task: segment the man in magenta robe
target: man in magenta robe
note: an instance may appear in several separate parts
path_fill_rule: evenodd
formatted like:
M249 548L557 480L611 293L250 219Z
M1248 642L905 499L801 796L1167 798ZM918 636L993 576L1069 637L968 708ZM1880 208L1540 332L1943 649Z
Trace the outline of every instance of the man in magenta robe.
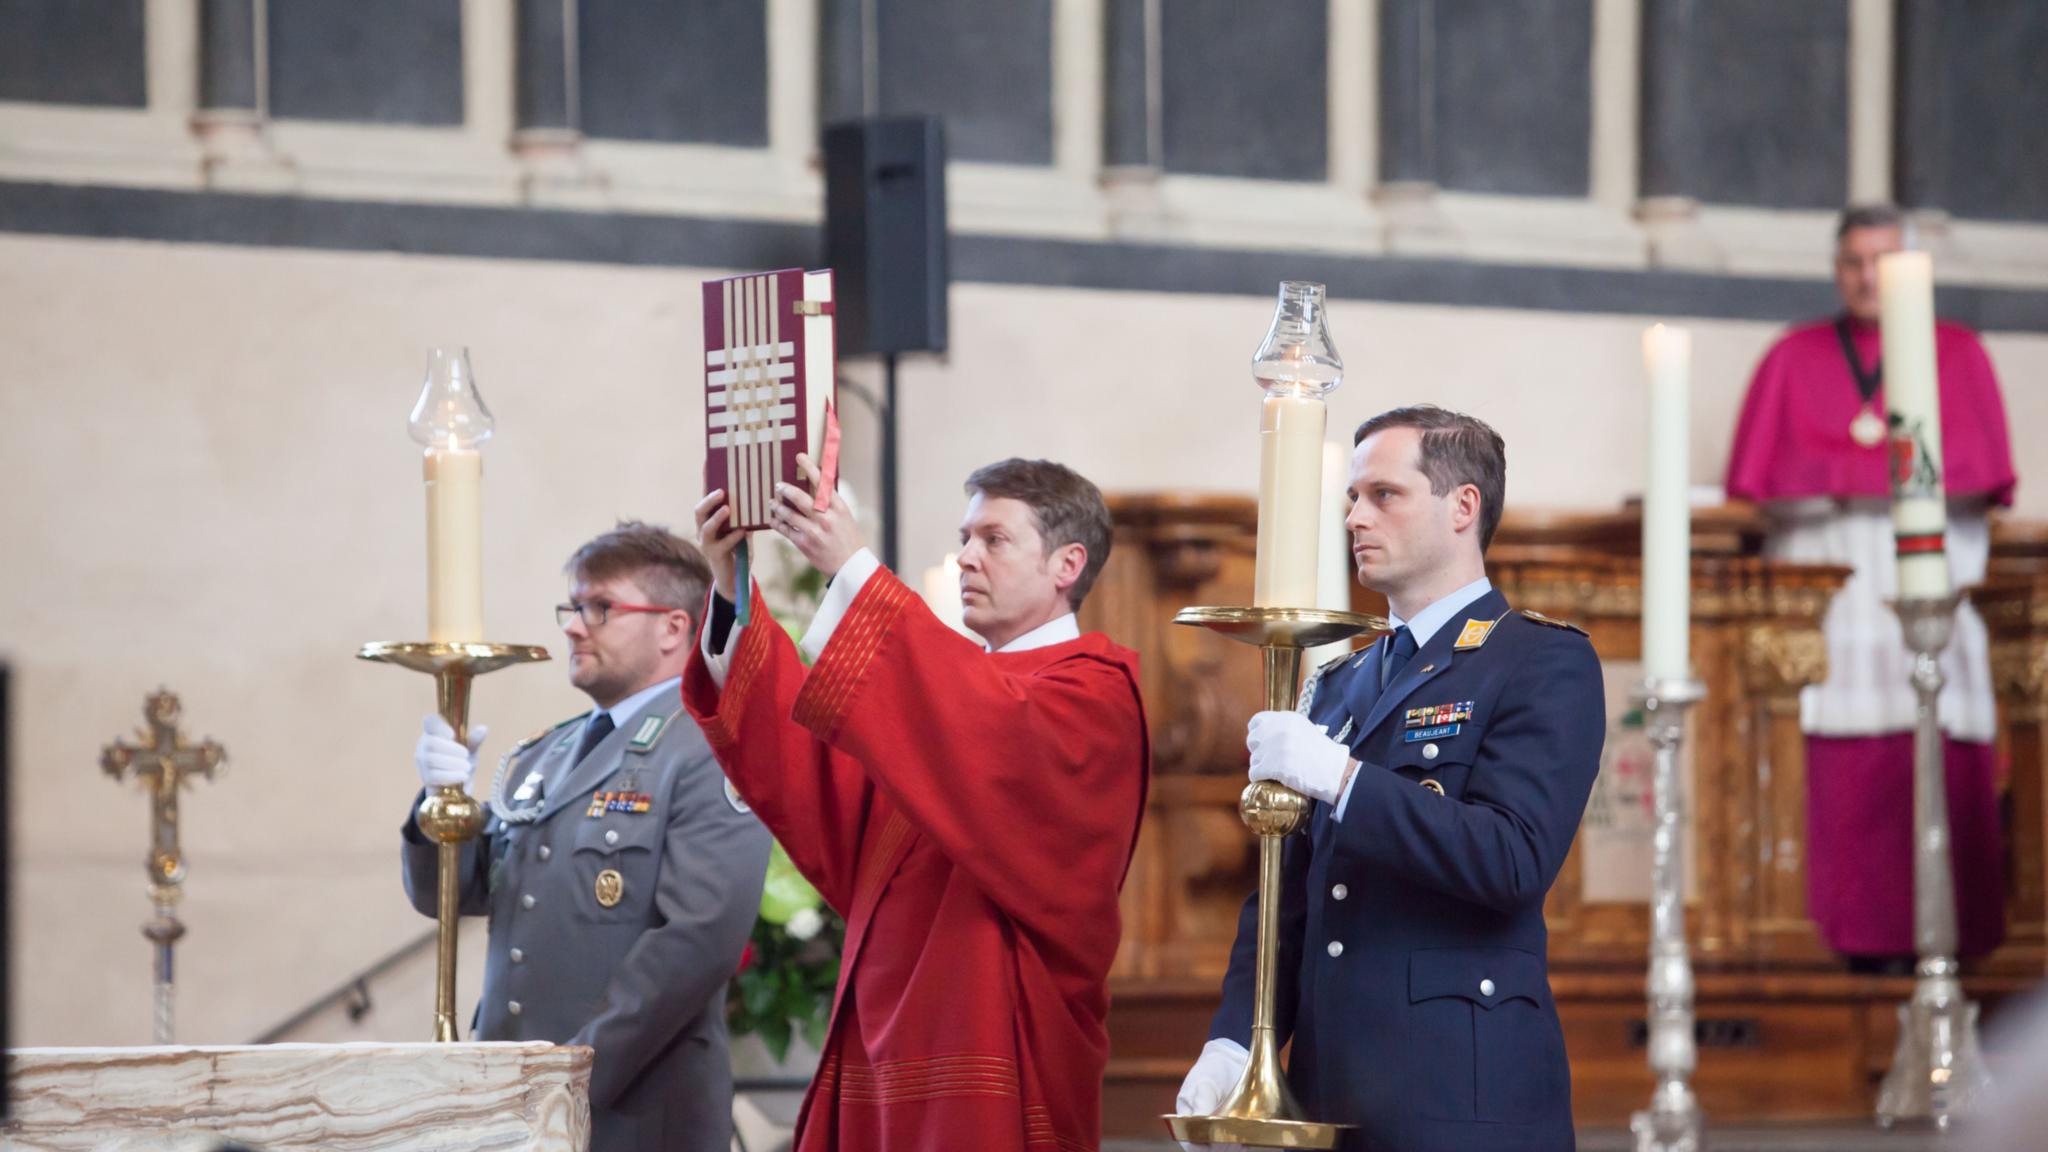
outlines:
M1826 942L1860 968L1882 969L1913 953L1912 736L1916 705L1901 628L1887 604L1897 589L1889 497L1877 279L1878 257L1906 247L1908 222L1896 207L1878 206L1847 210L1838 224L1835 276L1845 311L1792 329L1771 348L1755 372L1737 428L1725 486L1729 497L1758 502L1771 522L1768 554L1794 561L1848 565L1855 571L1826 614L1828 677L1801 696L1809 779L1808 904ZM1948 679L1937 709L1944 735L1960 953L1973 956L1994 949L2003 937L2003 859L1997 800L1995 708L1984 623L1966 602L1941 662ZM1982 581L1989 556L1989 508L2011 503L2016 481L1994 368L1975 333L1960 325L1940 320L1935 328L1946 491L1950 503L1947 552L1958 589Z

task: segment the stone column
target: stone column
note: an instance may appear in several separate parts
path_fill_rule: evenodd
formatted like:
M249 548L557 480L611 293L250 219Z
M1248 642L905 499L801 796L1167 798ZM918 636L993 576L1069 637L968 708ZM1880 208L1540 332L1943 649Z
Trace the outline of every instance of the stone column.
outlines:
M1457 237L1435 201L1438 187L1435 56L1436 38L1436 0L1381 0L1379 32L1378 182L1373 199L1385 215L1387 248L1400 255L1453 255L1458 248Z
M1705 155L1700 123L1692 108L1697 91L1693 73L1694 45L1702 0L1642 0L1640 196L1636 213L1647 233L1653 265L1710 270L1722 267L1724 256L1700 226L1698 198Z

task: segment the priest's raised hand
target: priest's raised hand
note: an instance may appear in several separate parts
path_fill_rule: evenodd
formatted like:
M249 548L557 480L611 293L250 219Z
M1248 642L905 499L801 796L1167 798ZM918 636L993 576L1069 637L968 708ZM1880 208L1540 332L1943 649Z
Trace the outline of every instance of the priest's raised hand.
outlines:
M798 454L796 460L808 487L785 482L776 486L777 502L771 506L770 515L775 530L794 545L812 565L830 579L864 546L852 512L835 487L825 508L820 510L813 495L820 482L819 469L807 454Z

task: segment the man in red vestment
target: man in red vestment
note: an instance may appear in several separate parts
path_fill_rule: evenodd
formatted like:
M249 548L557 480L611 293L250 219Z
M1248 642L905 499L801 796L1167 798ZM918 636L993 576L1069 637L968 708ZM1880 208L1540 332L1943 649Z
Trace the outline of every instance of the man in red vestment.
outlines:
M1008 459L971 475L959 557L965 624L988 642L987 650L947 627L865 547L842 498L817 512L810 491L784 483L774 525L832 582L802 645L811 667L773 621L734 626L735 534L723 492L712 492L697 508L701 539L715 576L709 627L683 678L683 697L733 784L848 926L841 973L821 1061L798 1121L796 1148L1079 1152L1100 1144L1100 1088L1107 1057L1107 976L1119 941L1118 895L1134 846L1147 788L1148 748L1134 653L1079 629L1073 616L1110 552L1109 514L1094 484L1056 463Z
M1835 277L1845 310L1837 317L1794 327L1771 348L1756 371L1737 427L1725 486L1729 497L1759 502L1771 522L1768 552L1788 560L1849 565L1855 571L1825 617L1829 676L1801 697L1809 774L1809 908L1826 941L1859 968L1895 967L1913 952L1912 739L1916 703L1899 622L1886 604L1897 589L1889 497L1876 268L1879 256L1905 247L1907 221L1890 205L1851 209L1839 221ZM1996 795L1995 712L1984 623L1966 601L1942 663L1948 681L1940 699L1961 954L1981 954L1997 946L2003 936L2003 861ZM1990 360L1973 331L1943 320L1935 327L1946 491L1950 502L1946 550L1958 588L1983 580L1989 551L1988 508L2011 503L2015 482L2003 408Z

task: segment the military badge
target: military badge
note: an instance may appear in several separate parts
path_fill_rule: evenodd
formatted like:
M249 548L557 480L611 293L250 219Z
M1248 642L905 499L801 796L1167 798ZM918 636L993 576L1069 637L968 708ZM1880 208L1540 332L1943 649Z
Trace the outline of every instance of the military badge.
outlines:
M740 795L730 780L726 779L724 783L724 794L729 805L737 812L744 815L751 814L751 808Z
M1430 728L1448 725L1456 725L1471 719L1475 702L1465 701L1423 706L1407 710L1404 714L1404 727L1409 729Z
M599 872L595 880L594 893L597 902L601 907L609 909L618 905L624 897L624 883L622 874L618 870L608 868Z
M646 752L653 748L674 714L670 716L648 716L643 719L628 742L628 750L635 752Z
M1454 651L1466 651L1480 648L1488 638L1497 621L1474 618L1466 620L1454 646Z
M609 812L639 814L651 811L652 801L651 794L633 791L605 791L594 793L586 814L588 818L598 818Z

